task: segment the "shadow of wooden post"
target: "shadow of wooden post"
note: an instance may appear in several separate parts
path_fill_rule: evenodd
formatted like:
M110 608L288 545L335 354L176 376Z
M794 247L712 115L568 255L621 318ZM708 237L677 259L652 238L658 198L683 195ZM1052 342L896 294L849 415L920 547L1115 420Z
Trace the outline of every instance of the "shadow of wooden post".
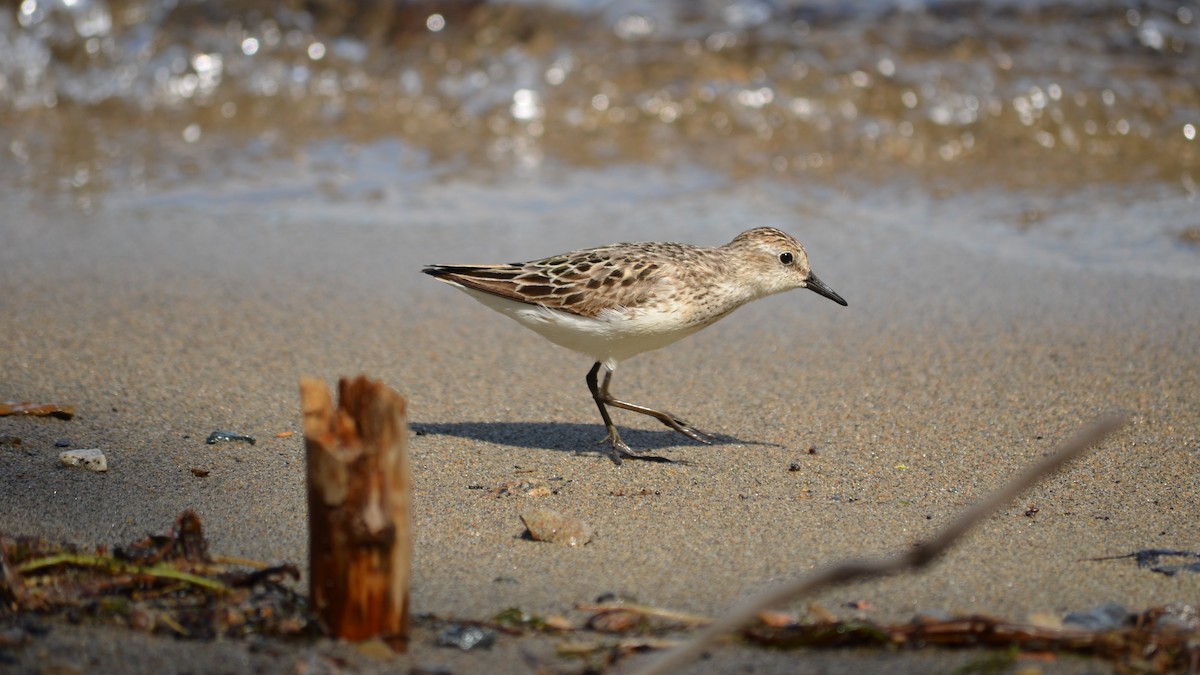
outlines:
M409 586L411 570L410 495L406 399L380 383L361 377L339 379L336 409L325 382L319 379L301 378L300 386L306 451L309 521L310 594L312 606L326 635L353 641L381 638L398 651L406 650L409 628Z

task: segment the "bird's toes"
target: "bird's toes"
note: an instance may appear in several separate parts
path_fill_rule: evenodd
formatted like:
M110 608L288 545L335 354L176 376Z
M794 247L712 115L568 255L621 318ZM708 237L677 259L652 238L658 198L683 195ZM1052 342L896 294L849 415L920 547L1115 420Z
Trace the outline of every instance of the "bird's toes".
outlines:
M696 428L677 418L672 417L674 424L667 425L675 430L693 440L706 444L710 444L716 439L715 435Z
M634 457L638 454L630 448L620 437L614 428L605 437L596 444L605 444L609 445L611 449L609 454L615 464L622 465L622 457Z

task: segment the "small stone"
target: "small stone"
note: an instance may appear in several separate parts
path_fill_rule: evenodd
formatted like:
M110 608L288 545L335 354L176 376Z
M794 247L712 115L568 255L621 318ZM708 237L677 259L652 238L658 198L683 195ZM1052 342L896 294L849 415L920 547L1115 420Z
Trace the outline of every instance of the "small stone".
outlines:
M1200 244L1200 225L1186 227L1177 233L1178 240L1184 243L1191 244Z
M65 448L71 446L71 442L67 439L59 439L55 441L54 446L60 448Z
M527 529L530 537L534 540L565 544L571 546L581 546L591 541L593 534L592 527L582 520L568 517L556 511L548 509L537 509L524 512L520 516Z
M495 643L495 632L477 626L460 624L455 624L442 632L437 639L437 645L447 647L457 647L463 651L467 651L477 648L488 649Z
M1063 619L1063 624L1094 631L1107 630L1123 627L1129 618L1129 611L1123 606L1114 602L1110 602L1087 611L1069 613Z
M645 616L629 610L614 610L597 613L588 620L588 627L593 630L606 633L624 633L645 624Z
M575 630L575 626L570 620L563 616L559 615L552 615L545 618L545 626L550 629L564 631L568 631Z
M251 436L228 431L216 430L209 435L206 440L206 444L213 445L219 442L229 442L238 441L247 443L251 445L256 445L256 439Z
M1027 620L1029 624L1041 628L1055 630L1063 630L1063 623L1060 618L1047 612L1034 612L1029 615Z
M362 655L376 660L385 661L395 658L396 653L383 639L375 638L354 644L355 650Z
M101 450L97 448L91 448L89 449L80 449L64 451L59 454L60 463L66 466L77 466L85 468L95 472L108 472L107 459Z
M774 628L782 628L799 624L799 618L789 613L774 610L765 610L758 613L757 617L760 623L766 626Z

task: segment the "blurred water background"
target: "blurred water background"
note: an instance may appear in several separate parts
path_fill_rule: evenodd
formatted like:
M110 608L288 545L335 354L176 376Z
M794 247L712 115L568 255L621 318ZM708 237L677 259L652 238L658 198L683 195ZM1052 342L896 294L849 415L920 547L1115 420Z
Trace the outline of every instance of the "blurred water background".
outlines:
M1120 264L1140 273L1200 278L1200 2L1011 0L729 1L574 0L511 2L288 2L120 0L24 0L4 3L0 18L0 197L13 209L66 204L87 214L130 199L171 198L192 208L217 208L231 200L266 211L300 199L343 211L385 207L428 185L526 185L577 175L560 199L636 199L649 170L700 192L710 185L757 180L799 200L835 194L843 205L863 203L897 215L885 225L1027 257L1061 248L1050 264Z

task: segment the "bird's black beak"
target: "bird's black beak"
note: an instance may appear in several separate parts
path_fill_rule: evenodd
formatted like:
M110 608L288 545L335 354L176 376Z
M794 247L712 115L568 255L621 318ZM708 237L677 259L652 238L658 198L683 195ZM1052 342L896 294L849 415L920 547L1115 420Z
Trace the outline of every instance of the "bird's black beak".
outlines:
M807 279L806 286L809 289L843 306L848 306L848 303L838 294L831 289L814 274L810 272Z

